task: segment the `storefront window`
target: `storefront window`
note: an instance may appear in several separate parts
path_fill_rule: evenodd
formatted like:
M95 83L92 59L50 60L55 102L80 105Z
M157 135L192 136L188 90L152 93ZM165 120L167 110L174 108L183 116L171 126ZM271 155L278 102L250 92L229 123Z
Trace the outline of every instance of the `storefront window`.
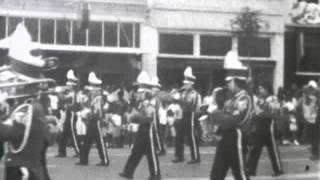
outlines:
M43 43L53 44L54 42L54 20L50 19L41 19L40 24L41 27L40 32L41 33L40 42Z
M231 48L232 42L232 38L228 36L219 36L205 35L201 35L200 38L200 47L201 55L209 55L224 56Z
M160 34L159 42L160 46L160 53L173 54L193 54L193 35L179 34Z
M38 41L39 25L39 19L31 18L25 18L25 24L32 38L32 41Z
M320 61L319 63L320 55L320 43L319 45L320 39L320 33L316 32L306 32L308 33L304 33L304 42L300 45L303 46L304 52L301 57L298 69L300 71L319 72L320 70Z
M18 23L22 22L22 18L20 17L9 17L8 24L8 35L11 35L14 30L15 30L17 25L18 25Z
M57 32L56 39L57 37L56 42L58 44L71 44L71 25L72 21L64 20L57 20Z
M85 28L84 30L79 29L78 26L74 25L77 23L73 22L74 23L73 26L74 24L73 31L73 44L76 45L86 45L86 32Z
M89 31L89 45L96 46L101 46L102 44L102 27L101 22L90 22Z
M79 29L79 22L68 19L59 19L51 18L53 19L39 18L29 18L5 16L0 16L0 38L3 38L11 34L15 29L18 23L24 22L29 32L32 37L32 41L46 44L59 45L76 45L87 46L104 47L131 48L135 48L140 46L140 24L132 22L111 22L95 21L91 21L88 29Z
M133 47L140 47L140 28L139 23L138 25L136 22L134 31L135 35L134 39L135 41L135 46Z
M104 45L107 46L117 46L117 31L118 27L116 22L105 22L104 25Z
M238 44L239 54L239 55L245 57L270 57L271 55L270 47L271 45L270 40L269 38L253 37L249 37L241 38L240 36Z
M120 47L133 47L133 25L135 24L125 23L120 23Z
M4 16L0 16L0 37L1 39L5 37L6 33L5 35L6 21L6 17Z

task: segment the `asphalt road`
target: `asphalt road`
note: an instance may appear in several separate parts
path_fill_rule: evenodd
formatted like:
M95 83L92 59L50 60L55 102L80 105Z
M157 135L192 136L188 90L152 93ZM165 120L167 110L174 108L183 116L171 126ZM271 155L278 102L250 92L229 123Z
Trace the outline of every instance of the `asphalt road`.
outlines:
M94 147L90 153L90 162L88 166L76 166L75 164L79 159L71 157L73 153L71 148L68 149L68 153L69 157L65 158L55 158L54 156L57 151L57 147L51 147L47 153L49 171L52 180L104 180L123 179L118 176L118 173L121 172L124 166L130 152L129 148L117 149L109 149L109 153L111 164L107 167L97 167L95 164L99 162L97 151ZM259 165L256 177L250 179L265 180L271 179L284 180L320 180L320 161L310 161L308 158L310 154L306 146L289 146L280 148L285 172L285 174L276 178L271 177L272 172L270 160L266 152L264 152L259 163ZM186 162L177 164L173 164L171 161L173 158L173 149L169 148L166 155L160 157L161 174L164 180L207 180L211 168L215 150L215 147L200 147L202 163L198 164L188 165ZM149 175L146 158L143 158L135 172L135 179L146 179ZM188 148L186 146L186 154L185 156L188 162L190 157ZM3 166L1 163L0 168L0 177L3 177ZM227 179L233 179L230 172Z

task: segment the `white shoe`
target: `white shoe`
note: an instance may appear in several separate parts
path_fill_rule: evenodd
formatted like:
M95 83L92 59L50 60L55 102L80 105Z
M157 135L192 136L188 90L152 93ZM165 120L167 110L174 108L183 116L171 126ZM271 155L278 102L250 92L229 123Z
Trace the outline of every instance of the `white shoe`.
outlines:
M299 146L301 144L296 140L294 140L294 145Z
M291 145L291 142L287 140L283 140L282 143L284 145Z

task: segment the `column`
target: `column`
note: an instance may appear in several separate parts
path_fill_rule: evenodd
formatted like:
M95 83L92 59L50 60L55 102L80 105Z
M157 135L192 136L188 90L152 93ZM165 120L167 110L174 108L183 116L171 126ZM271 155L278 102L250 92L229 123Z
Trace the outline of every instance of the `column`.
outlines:
M277 87L283 87L284 85L284 35L282 34L276 34L272 40L271 48L272 56L272 60L273 58L276 62L276 63L274 71L274 80L273 87L274 85L274 90L276 90L279 88ZM273 91L275 92L277 91Z
M142 55L142 70L146 71L149 75L153 76L157 76L157 56L159 51L158 48L159 40L158 33L157 29L149 25L145 24L141 24L140 31L140 44L141 48L144 52Z

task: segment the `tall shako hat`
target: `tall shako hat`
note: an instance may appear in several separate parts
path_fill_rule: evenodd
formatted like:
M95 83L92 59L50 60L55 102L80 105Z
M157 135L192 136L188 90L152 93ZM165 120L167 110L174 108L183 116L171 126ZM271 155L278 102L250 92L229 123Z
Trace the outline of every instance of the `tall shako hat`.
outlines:
M97 77L95 73L96 72L90 72L88 77L88 81L89 85L87 88L90 90L96 89L100 89L102 84L102 80Z
M74 86L78 85L79 81L79 80L75 75L74 71L70 69L69 71L68 69L67 76L67 80L66 85L69 86Z
M4 39L0 40L0 47L8 47L8 57L10 61L10 65L0 67L0 90L8 92L8 98L16 98L39 94L40 90L40 86L44 87L49 88L55 85L55 80L43 77L43 71L51 70L57 68L58 64L57 58L53 57L43 58L40 54L39 56L35 56L31 53L39 49L39 44L31 41L31 36L26 28L23 23L19 23L16 28L14 32L8 37Z
M161 88L161 84L159 82L159 78L157 76L153 76L152 75L151 80L153 87L157 88Z
M225 58L224 65L225 70L226 68L226 73L227 75L225 80L228 81L232 79L234 79L247 80L248 76L248 68L242 65L243 64L239 61L237 53L233 52L234 51L229 51L226 56Z
M151 89L154 85L148 73L144 71L141 71L137 78L136 84L138 85L138 91L150 91Z
M184 74L184 79L183 83L186 84L194 84L194 83L196 79L196 78L193 74L192 68L189 66L185 69Z

